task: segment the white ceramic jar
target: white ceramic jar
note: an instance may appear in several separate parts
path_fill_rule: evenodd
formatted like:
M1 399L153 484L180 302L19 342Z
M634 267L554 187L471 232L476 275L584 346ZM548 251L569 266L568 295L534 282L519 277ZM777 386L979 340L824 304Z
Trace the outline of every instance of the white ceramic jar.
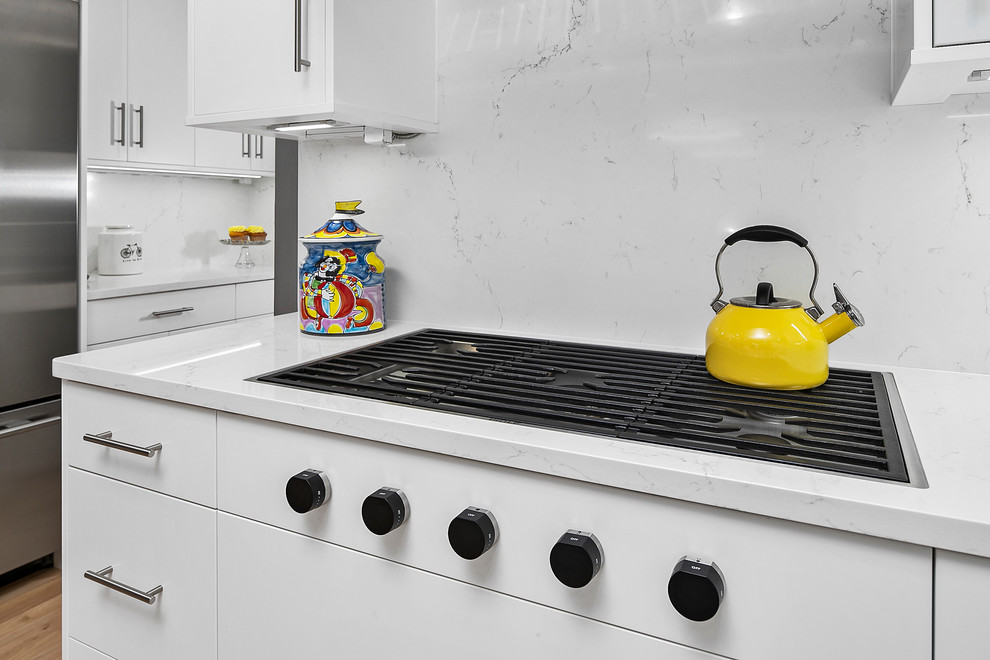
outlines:
M142 259L143 253L143 234L139 231L135 231L131 225L109 225L98 235L98 274L103 275L128 275L141 273L143 265Z

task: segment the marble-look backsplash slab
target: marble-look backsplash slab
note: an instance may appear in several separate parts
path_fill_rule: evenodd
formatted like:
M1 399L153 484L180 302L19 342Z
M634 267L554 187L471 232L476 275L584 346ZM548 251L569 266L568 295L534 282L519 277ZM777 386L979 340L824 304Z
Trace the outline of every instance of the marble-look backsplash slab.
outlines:
M87 173L87 240L88 272L97 272L97 236L107 224L128 224L144 232L143 259L145 273L186 269L201 270L230 267L237 261L239 248L221 245L219 240L228 237L227 227L235 224L264 226L274 241L274 178L264 178L245 185L234 181L188 177L106 173ZM258 265L271 267L274 262L273 244L252 248L251 257Z
M372 147L355 140L304 143L300 150L300 229L315 228L329 215L334 199L365 199L363 224L386 235L380 251L387 264L389 318L670 345L702 347L715 291L714 258L726 235L749 224L782 224L808 237L822 267L818 301L830 305L832 281L865 313L867 325L832 345L832 359L990 373L990 96L956 96L940 106L890 107L890 33L887 1L781 0L438 0L440 134L410 139L405 146ZM790 245L739 244L722 259L728 296L752 294L759 279L769 279L780 295L807 300L811 272L806 253Z

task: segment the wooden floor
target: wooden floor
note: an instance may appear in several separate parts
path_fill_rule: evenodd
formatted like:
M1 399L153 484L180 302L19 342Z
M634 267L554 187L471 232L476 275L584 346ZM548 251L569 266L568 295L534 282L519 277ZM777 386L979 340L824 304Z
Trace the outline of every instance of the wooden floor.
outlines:
M56 568L45 568L0 587L0 657L4 660L59 660L61 656L61 572Z

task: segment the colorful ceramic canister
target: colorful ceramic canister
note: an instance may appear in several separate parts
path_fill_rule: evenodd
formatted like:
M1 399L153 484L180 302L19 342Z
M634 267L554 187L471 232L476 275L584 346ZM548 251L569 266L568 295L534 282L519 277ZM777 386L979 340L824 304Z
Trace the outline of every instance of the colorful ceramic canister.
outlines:
M385 328L384 287L384 263L375 251L383 235L367 231L354 220L365 211L357 208L361 201L336 202L336 212L320 229L299 239L308 252L299 270L300 326L301 332L317 335L351 334L373 332Z

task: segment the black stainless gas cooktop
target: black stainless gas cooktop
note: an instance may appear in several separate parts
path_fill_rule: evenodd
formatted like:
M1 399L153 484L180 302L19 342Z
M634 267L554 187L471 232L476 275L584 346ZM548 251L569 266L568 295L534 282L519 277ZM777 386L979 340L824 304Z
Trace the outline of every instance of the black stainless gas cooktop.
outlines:
M718 453L902 482L909 481L883 373L832 368L827 383L807 391L767 391L731 385L709 376L702 356L428 329L348 352L250 379L307 390L344 394L506 422Z

